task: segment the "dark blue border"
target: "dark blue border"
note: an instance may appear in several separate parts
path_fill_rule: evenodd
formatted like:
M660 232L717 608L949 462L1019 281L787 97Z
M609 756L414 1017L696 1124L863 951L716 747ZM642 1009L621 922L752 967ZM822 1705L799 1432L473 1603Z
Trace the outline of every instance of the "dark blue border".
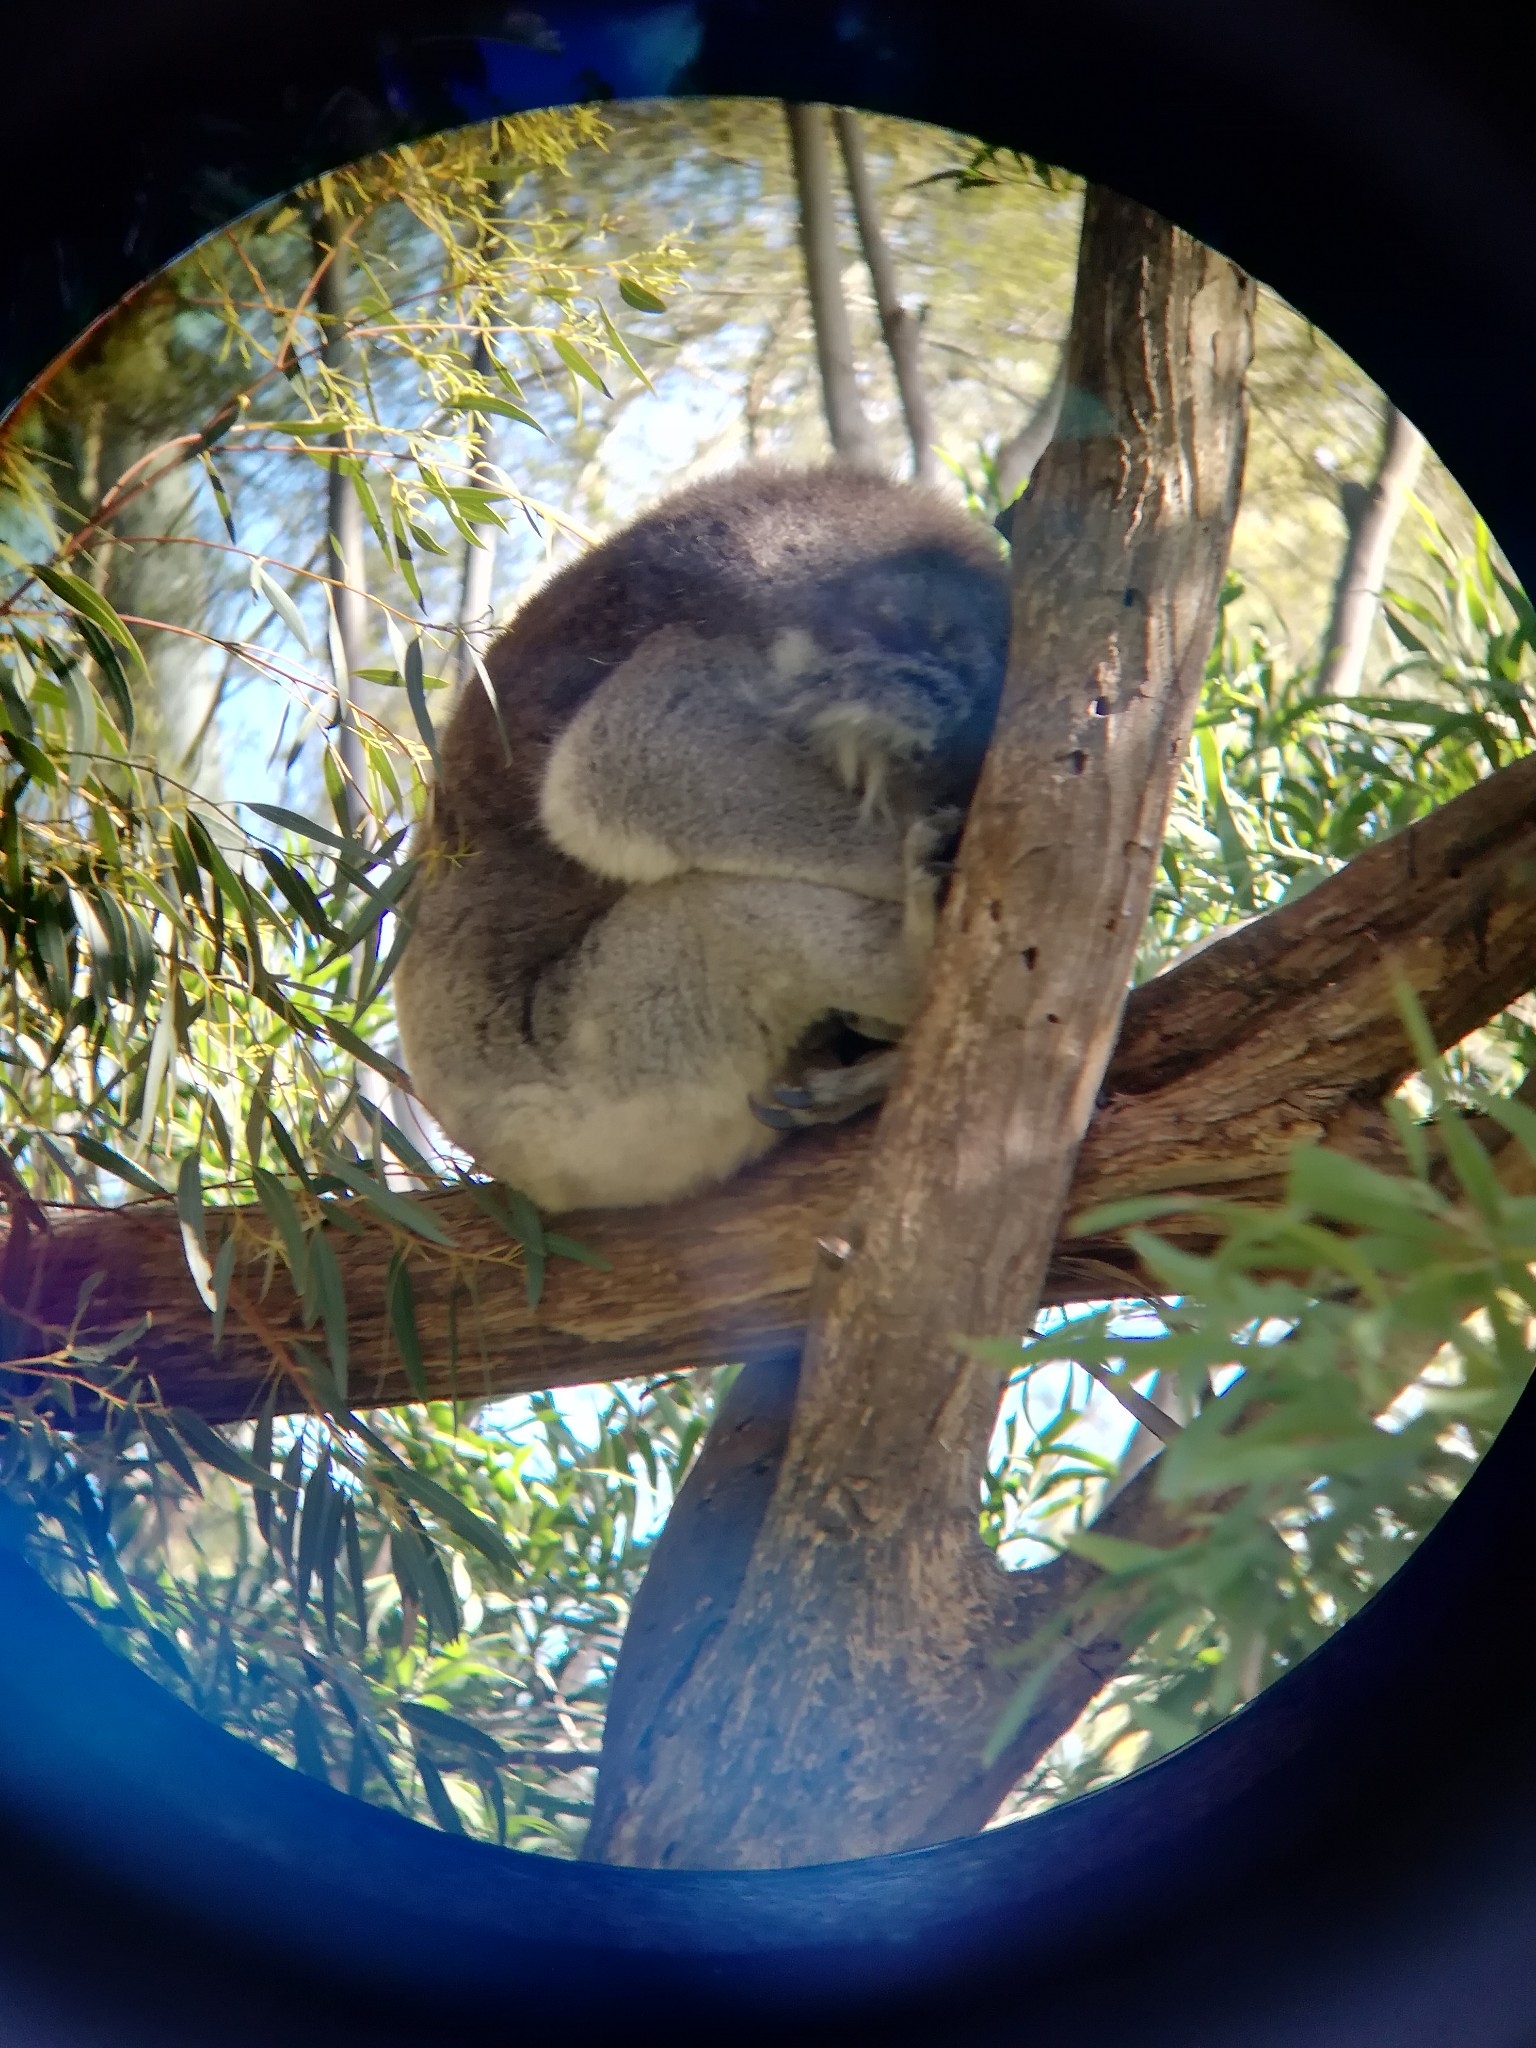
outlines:
M548 2027L671 2037L1135 2041L1139 2048L1418 2048L1536 2041L1536 1745L1531 1741L1531 1514L1536 1402L1527 1397L1444 1524L1369 1609L1305 1665L1205 1740L1122 1785L1033 1823L918 1854L816 1871L738 1876L639 1873L543 1863L445 1837L332 1794L213 1730L113 1656L10 1552L0 1556L0 2026L13 2044L394 2043L452 2035L499 2043ZM1492 0L1444 11L1303 0L1062 0L981 10L869 0L826 6L746 0L546 9L560 48L541 47L505 5L359 0L147 0L133 8L90 2L7 25L11 104L1 148L11 292L0 322L0 391L14 392L122 292L212 227L326 165L442 125L581 96L736 93L849 101L1015 142L1158 205L1305 308L1415 416L1533 580L1528 396L1536 321L1536 129Z

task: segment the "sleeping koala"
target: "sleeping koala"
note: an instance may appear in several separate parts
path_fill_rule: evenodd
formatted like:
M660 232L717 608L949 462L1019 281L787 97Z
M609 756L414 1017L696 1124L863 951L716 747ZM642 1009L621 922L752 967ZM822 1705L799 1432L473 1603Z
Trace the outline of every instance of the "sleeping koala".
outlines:
M680 491L556 575L523 606L486 658L497 702L472 679L449 720L395 992L402 1049L420 1099L484 1171L521 1189L546 1211L671 1200L727 1176L776 1142L776 1128L851 1114L884 1092L894 1054L840 1066L826 1049L841 1025L872 1041L894 1041L916 1010L934 924L940 853L959 829L995 718L1007 654L1007 571L990 532L933 495L855 472L748 469Z

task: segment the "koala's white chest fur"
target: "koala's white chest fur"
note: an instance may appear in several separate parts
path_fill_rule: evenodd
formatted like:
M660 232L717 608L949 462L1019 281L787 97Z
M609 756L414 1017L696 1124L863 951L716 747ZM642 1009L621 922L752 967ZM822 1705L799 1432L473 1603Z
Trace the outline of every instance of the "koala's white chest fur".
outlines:
M681 495L570 567L519 616L488 659L508 723L536 747L533 779L487 765L482 693L467 695L450 728L434 843L396 990L403 1049L419 1094L455 1141L546 1210L671 1200L733 1173L776 1141L750 1104L783 1076L807 1031L840 1013L894 1038L915 1012L933 920L935 823L967 795L1001 684L1007 613L1001 568L988 543L948 508L904 487L852 476L751 471Z

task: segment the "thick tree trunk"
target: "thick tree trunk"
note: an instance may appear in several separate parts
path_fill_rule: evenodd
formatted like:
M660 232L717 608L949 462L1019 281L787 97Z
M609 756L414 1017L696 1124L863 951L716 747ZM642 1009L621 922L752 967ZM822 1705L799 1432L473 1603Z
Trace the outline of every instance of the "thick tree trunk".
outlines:
M1378 1104L1413 1067L1384 965L1391 958L1409 972L1439 1046L1453 1045L1536 983L1536 756L1527 756L1363 855L1301 899L1247 926L1133 992L1075 1175L1068 1211L1169 1186L1217 1189L1231 1199L1273 1199L1297 1139L1321 1140L1391 1169L1402 1164ZM834 1236L865 1175L876 1126L870 1120L800 1135L729 1185L663 1209L593 1212L562 1219L562 1229L606 1260L609 1271L553 1260L537 1307L499 1227L466 1196L428 1197L432 1213L455 1239L452 1254L421 1245L413 1269L427 1386L433 1399L480 1398L799 1351L817 1238ZM254 1207L209 1217L213 1243L237 1229L236 1291L220 1352L210 1352L208 1316L190 1281L171 1204L133 1203L123 1208L58 1213L34 1263L35 1312L52 1325L68 1324L82 1282L102 1273L87 1327L96 1333L155 1313L134 1354L170 1399L218 1422L254 1413L284 1348L306 1336L281 1269L270 1273L271 1223ZM380 1229L332 1233L350 1310L353 1401L384 1406L413 1398L392 1337L384 1283L392 1241ZM1080 1301L1139 1284L1136 1265L1115 1242L1058 1240L1042 1292L1048 1302ZM305 1406L303 1383L285 1377L277 1389L281 1409Z
M937 477L936 432L918 359L919 325L900 299L893 264L880 222L878 206L865 154L858 115L847 108L837 108L834 117L861 244L874 291L882 335L892 366L913 455L913 479L920 484L931 485Z
M364 518L360 500L343 463L349 452L347 435L337 434L327 444L337 453L328 470L326 552L333 620L332 663L337 700L338 744L347 775L358 790L365 789L363 759L353 712L354 675L367 660L367 615ZM318 275L314 306L322 331L322 364L338 377L349 377L355 360L355 347L347 326L351 256L338 217L324 211L316 221L312 242ZM355 827L361 800L349 789L349 810Z
M898 1850L957 1831L957 1799L1012 1688L996 1663L1018 1596L978 1536L978 1494L1000 1390L999 1375L957 1350L957 1336L1026 1328L1034 1314L1073 1169L1115 1038L1171 794L1198 698L1240 486L1253 289L1230 265L1140 207L1096 189L1086 204L1068 383L1093 400L1043 461L1015 532L1015 620L1008 686L939 932L926 1003L908 1038L902 1075L876 1129L864 1199L841 1233L849 1253L820 1274L783 1464L730 1612L685 1666L648 1686L644 1726L627 1725L623 1657L611 1708L630 1768L601 1774L588 1853L611 1861L677 1867L779 1867Z
M1318 686L1321 693L1345 697L1359 694L1391 548L1422 460L1425 445L1419 431L1389 402L1384 421L1382 451L1375 476L1368 487L1352 486L1344 504L1349 531L1337 582Z
M842 283L842 270L826 128L826 110L823 106L785 103L800 218L802 247L826 420L835 456L854 467L879 468L874 438L859 395L852 341Z

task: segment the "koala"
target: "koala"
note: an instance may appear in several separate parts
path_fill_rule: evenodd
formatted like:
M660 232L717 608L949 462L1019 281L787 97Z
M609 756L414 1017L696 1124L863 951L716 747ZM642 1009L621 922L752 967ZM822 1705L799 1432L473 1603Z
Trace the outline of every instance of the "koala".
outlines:
M859 473L752 467L681 490L556 574L523 605L485 658L494 696L472 677L447 721L395 988L402 1053L420 1100L484 1171L522 1190L545 1212L670 1201L735 1173L796 1124L839 1118L879 1098L920 996L947 846L958 832L996 716L1008 644L1009 585L996 537L933 494ZM852 1031L867 1057L843 1063L849 1044Z

